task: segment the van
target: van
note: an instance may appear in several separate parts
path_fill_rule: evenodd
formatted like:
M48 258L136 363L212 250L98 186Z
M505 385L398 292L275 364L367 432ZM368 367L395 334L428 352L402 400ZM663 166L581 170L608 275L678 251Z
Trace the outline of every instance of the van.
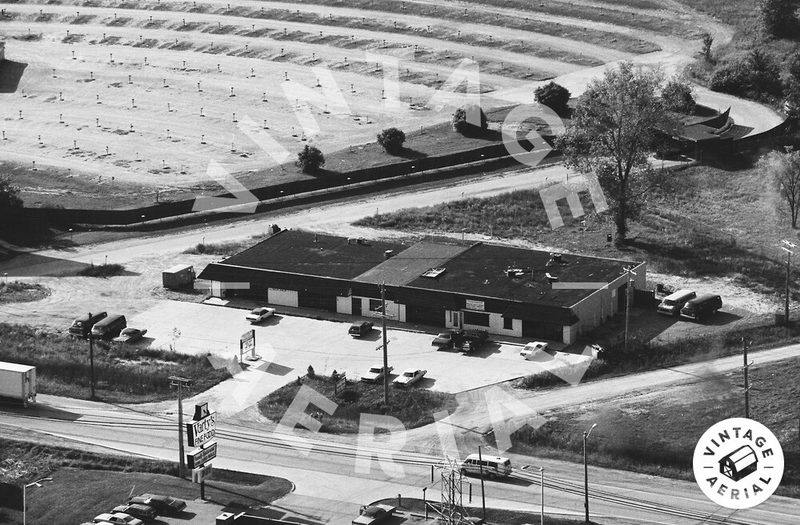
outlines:
M722 306L721 296L712 294L703 294L687 302L680 312L681 316L692 320L701 321L711 316L719 310Z
M119 336L121 332L127 326L125 316L115 314L107 317L95 324L91 330L91 334L92 338L109 339Z
M106 312L100 312L95 314L87 314L74 320L68 330L69 334L80 337L87 337L95 324L108 316Z
M696 297L696 292L689 290L679 290L664 298L658 306L656 310L660 313L673 316L678 316L681 310L686 303L688 301Z
M485 477L508 477L511 473L512 469L510 459L496 456L489 456L483 455L480 459L478 454L470 454L461 464L461 471L462 475L475 475L480 476L482 472Z

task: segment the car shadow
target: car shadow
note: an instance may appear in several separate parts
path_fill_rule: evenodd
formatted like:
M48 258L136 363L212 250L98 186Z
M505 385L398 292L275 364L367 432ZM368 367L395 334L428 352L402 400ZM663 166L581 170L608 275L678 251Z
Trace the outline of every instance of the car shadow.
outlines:
M357 339L375 342L382 338L382 331L379 329L373 328L371 331Z
M415 388L430 389L435 385L436 381L434 378L425 377L410 388Z
M719 311L709 318L695 324L707 326L723 326L737 321L742 319L742 316L732 312Z
M279 324L283 318L283 316L276 314L274 314L265 320L255 324L255 326L275 326Z

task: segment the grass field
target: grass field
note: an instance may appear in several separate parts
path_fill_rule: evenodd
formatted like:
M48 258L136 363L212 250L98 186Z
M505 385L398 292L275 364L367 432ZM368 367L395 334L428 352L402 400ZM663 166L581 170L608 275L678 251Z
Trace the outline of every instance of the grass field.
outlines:
M0 303L9 303L30 302L42 299L50 294L49 289L41 284L16 281L8 282L4 281L0 283Z
M189 387L189 394L200 393L231 376L226 369L214 369L205 356L190 356L162 350L144 349L111 343L95 342L94 364L97 398L113 402L145 402L175 398L176 393L170 388L169 375L179 375L191 379L193 383ZM37 366L37 392L79 398L88 398L90 394L90 367L88 342L65 335L37 330L26 326L0 323L0 361L15 362Z
M303 377L302 384L308 386L338 404L336 411L330 416L322 411L318 416L322 424L321 431L331 433L358 433L361 414L389 414L399 419L406 428L414 428L433 423L433 414L440 411L453 412L457 404L454 395L416 388L400 389L390 386L389 405L383 405L383 384L368 384L361 381L349 381L344 394L337 396L335 390L335 384L330 377L317 376L313 378ZM296 396L301 385L293 382L273 392L258 403L259 409L264 416L274 421L280 421L289 406Z
M47 477L54 479L30 491L28 503L28 518L31 523L80 523L125 502L130 493L138 494L146 492L171 495L178 498L192 500L198 497L198 486L189 481L177 478L177 467L174 463L91 453L60 447L54 447L0 438L0 464L6 466L7 472L0 480L19 483ZM285 479L226 471L215 469L213 480L206 483L206 500L226 506L244 508L254 505L266 505L290 492L293 485ZM5 511L7 517L14 518L10 511ZM19 478L15 473L26 472ZM3 515L0 510L0 522Z
M587 216L577 219L571 217L565 203L559 203L566 226L554 230L550 226L540 197L536 191L521 191L485 199L470 199L442 204L433 207L403 210L393 214L372 216L358 221L358 225L414 232L441 233L477 233L504 239L522 239L546 246L594 255L648 261L648 270L687 277L724 277L769 297L782 286L785 278L785 255L777 246L782 238L796 239L797 234L787 222L774 188L758 169L749 167L726 168L696 166L669 172L660 185L649 195L647 211L636 221L632 222L628 245L620 247L606 241L606 234L615 232L609 217L595 215L587 193L581 193Z
M20 1L6 6L0 20L0 36L7 38L6 60L0 68L0 95L3 99L2 128L6 132L0 169L11 174L28 204L72 206L119 206L180 198L219 191L222 183L208 169L212 159L228 172L264 186L289 181L299 176L293 169L267 169L291 161L304 144L313 143L329 154L371 142L379 130L395 125L408 133L447 121L454 107L464 102L465 84L447 85L444 104L430 101L464 59L473 60L481 72L480 89L485 106L502 105L490 95L497 91L530 85L531 93L536 82L657 49L660 38L691 39L695 31L685 16L666 16L667 11L628 14L626 5L616 0L591 7L567 3L483 2L461 6L394 0L299 1L271 4L167 1L61 0L47 3ZM397 59L398 100L386 96L384 74L393 74L394 64L381 64L379 55ZM646 0L633 0L634 9L650 5ZM338 158L328 169L341 170Z
M561 411L548 415L549 422L537 429L522 428L512 438L517 450L529 454L581 461L582 432L595 421L598 425L589 442L591 464L689 480L693 479L691 468L692 452L698 439L712 424L729 417L745 417L742 390L743 379L740 371L718 374L710 371L696 383L680 386L680 396L674 390L646 393L584 406L579 410ZM751 417L770 428L782 444L786 467L779 494L800 497L800 438L798 434L796 401L800 392L796 379L800 369L800 358L760 366L757 362L750 370L751 398Z

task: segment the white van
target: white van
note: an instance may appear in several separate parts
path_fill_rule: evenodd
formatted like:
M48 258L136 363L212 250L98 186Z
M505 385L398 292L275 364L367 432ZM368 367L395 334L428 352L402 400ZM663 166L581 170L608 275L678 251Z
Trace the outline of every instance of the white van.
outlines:
M496 456L489 456L483 455L480 460L478 454L471 454L461 463L461 471L462 475L472 475L481 476L481 471L485 477L506 477L510 475L512 469L510 459Z
M695 298L696 294L694 291L682 289L675 292L663 298L657 309L658 312L664 314L677 317L680 313L681 310L688 301Z

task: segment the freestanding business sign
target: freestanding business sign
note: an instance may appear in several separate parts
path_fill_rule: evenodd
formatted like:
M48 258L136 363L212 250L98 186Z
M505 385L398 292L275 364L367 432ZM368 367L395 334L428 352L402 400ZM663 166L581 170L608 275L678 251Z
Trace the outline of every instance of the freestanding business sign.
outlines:
M200 447L214 439L216 432L216 415L212 413L199 420L194 420L186 424L186 428L188 440L189 447Z
M257 360L256 349L255 334L255 330L251 329L243 334L240 338L240 363L243 359L243 357L248 351L251 354L249 359L254 361Z
M205 482L207 480L211 479L212 473L212 463L207 463L201 467L192 470L192 482L200 484Z
M190 469L196 469L201 467L216 457L217 453L217 445L216 441L211 441L203 448L198 448L188 452L186 456L187 464Z

